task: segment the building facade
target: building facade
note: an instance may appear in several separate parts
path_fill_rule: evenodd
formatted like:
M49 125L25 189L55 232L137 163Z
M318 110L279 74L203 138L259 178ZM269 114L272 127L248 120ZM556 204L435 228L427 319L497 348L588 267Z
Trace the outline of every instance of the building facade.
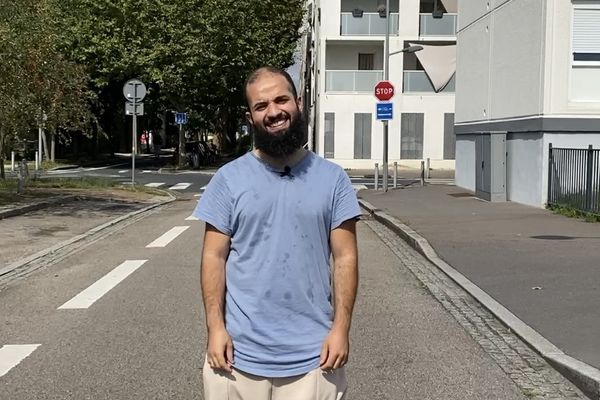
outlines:
M387 22L384 0L312 0L309 4L307 33L305 37L302 73L303 99L309 127L308 145L312 150L346 168L372 168L376 162L381 163L383 156L383 123L376 119L376 101L373 86L384 77L385 37ZM454 83L457 12L456 0L390 0L389 20L390 36L389 79L396 89L392 100L394 116L389 125L389 163L396 161L405 166L418 167L423 159L430 158L432 168L454 168L455 139L454 132ZM421 45L425 49L416 53L399 52L410 45Z
M456 185L478 192L493 200L509 200L535 206L542 206L547 202L549 162L549 147L583 148L600 146L600 0L499 0L477 1L464 0L459 2L459 19L456 84Z

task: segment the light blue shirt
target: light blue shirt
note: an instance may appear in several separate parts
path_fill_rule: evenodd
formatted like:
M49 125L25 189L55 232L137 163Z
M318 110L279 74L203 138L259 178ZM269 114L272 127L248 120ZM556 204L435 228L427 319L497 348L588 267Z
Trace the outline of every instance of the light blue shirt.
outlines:
M226 265L225 323L234 345L234 367L242 371L265 377L286 377L306 373L318 367L321 346L332 325L330 254L329 233L345 221L360 216L360 208L349 178L342 168L312 153L308 153L298 164L292 167L289 176L285 176L258 158L251 152L223 166L210 181L193 214L231 238L229 255Z

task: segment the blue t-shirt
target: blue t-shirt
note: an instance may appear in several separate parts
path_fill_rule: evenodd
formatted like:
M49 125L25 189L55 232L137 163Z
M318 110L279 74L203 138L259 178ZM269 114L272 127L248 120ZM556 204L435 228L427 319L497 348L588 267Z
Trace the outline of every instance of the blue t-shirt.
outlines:
M283 377L303 374L318 367L321 347L332 323L330 256L329 233L345 221L360 216L360 208L349 178L342 168L312 153L308 154L284 176L250 152L222 167L211 180L200 200L194 214L231 238L229 255L226 265L225 325L233 340L235 369L265 377Z

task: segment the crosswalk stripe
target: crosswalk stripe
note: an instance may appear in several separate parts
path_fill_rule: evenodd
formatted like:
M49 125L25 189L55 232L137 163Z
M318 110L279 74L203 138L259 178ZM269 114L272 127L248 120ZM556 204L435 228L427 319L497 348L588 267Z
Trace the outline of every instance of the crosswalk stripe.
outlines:
M144 264L148 260L126 260L103 277L58 308L59 309L84 309L89 307L113 288Z
M155 188L159 187L165 184L166 183L159 183L153 182L155 183L151 183L145 184L145 186Z
M196 216L192 215L188 217L184 220L189 221L195 221L199 220Z
M5 345L0 348L0 378L4 375L17 365L36 350L41 344L28 344L26 345Z
M175 185L169 188L171 190L184 190L191 186L191 183L187 183L183 182L184 183L178 183Z
M167 245L178 236L190 227L188 226L176 226L171 229L152 242L145 247L147 248L160 247L164 247Z

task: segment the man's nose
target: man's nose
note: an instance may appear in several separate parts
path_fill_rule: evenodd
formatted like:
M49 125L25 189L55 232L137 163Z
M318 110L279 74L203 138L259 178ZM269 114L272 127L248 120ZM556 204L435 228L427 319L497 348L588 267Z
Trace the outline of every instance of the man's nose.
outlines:
M278 118L280 116L281 112L280 108L274 103L270 103L267 107L267 112L266 114L267 118L272 119Z

